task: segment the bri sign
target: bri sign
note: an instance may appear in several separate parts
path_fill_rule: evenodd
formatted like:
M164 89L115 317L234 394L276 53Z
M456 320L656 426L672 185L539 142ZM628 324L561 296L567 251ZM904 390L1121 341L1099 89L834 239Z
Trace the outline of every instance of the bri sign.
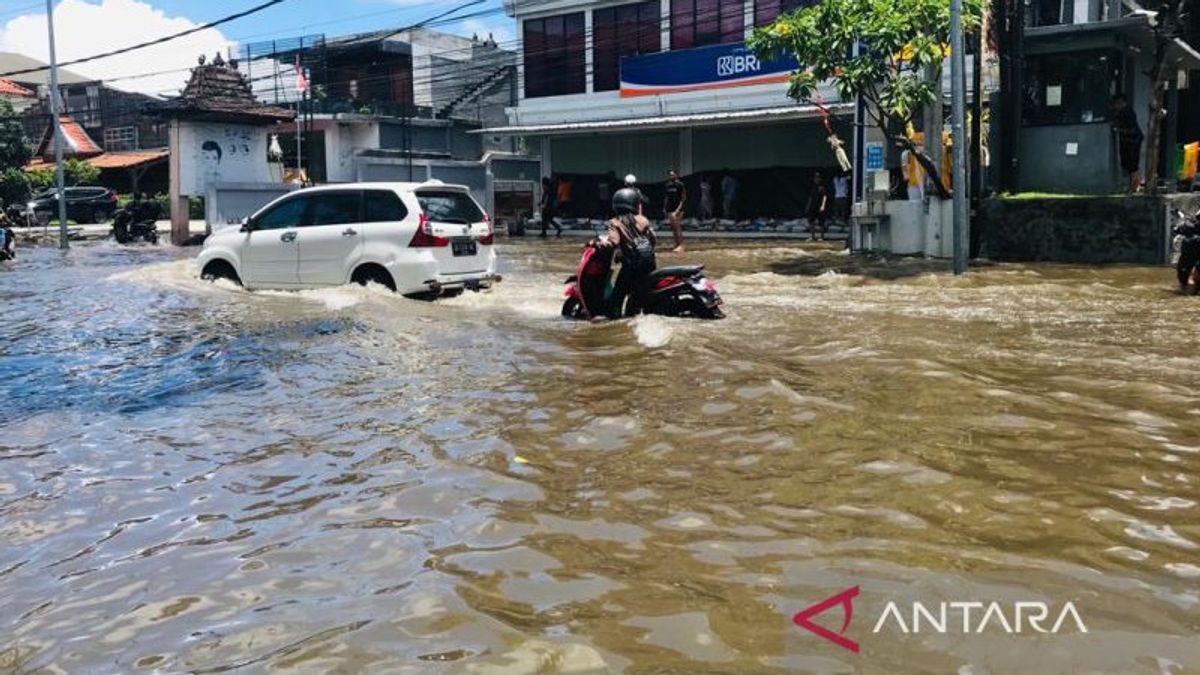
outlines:
M790 55L773 61L762 61L742 43L734 43L621 58L620 68L621 82L620 93L622 97L632 97L717 89L760 84L787 82L790 73L798 69L798 63Z

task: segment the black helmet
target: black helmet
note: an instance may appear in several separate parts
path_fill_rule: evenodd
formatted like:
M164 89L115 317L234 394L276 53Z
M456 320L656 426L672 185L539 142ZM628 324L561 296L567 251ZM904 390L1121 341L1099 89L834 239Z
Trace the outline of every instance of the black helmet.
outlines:
M615 192L612 198L612 206L613 210L617 215L632 214L636 214L641 203L641 196L638 190L634 188L626 187Z

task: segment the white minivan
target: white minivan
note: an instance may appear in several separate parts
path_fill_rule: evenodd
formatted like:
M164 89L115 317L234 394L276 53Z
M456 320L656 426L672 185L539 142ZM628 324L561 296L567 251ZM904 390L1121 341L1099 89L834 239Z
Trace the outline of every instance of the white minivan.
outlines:
M206 239L198 260L203 279L227 278L250 289L294 289L376 282L402 294L420 297L435 297L488 287L501 279L495 272L494 234L488 217L464 186L431 181L423 183L355 183L313 187L292 192L267 204L242 224L216 231Z

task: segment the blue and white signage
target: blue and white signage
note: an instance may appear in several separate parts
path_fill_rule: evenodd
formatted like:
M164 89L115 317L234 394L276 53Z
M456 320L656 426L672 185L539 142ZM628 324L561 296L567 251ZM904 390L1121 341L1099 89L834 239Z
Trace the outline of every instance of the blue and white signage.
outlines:
M771 83L782 83L788 80L790 73L798 69L796 60L789 56L772 61L761 60L741 42L621 58L620 70L621 81L620 92L621 97L631 97L715 89Z
M884 167L884 144L880 142L869 142L865 144L866 162L866 170L882 170Z

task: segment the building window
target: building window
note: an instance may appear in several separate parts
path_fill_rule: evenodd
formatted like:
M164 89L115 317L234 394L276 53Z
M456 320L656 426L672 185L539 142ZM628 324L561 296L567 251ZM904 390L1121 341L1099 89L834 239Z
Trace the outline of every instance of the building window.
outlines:
M593 14L594 57L593 61L594 91L616 90L619 86L620 57L659 52L661 47L660 26L660 3L656 0L642 2L595 10Z
M115 152L136 150L138 147L138 131L136 127L132 126L105 128L103 137L104 147L106 151Z
M523 23L524 39L524 72L526 97L537 97L581 93L585 91L585 64L584 13L577 13L527 20Z
M775 20L779 15L799 9L815 5L818 0L755 0L755 26L766 26Z
M745 35L744 3L740 0L671 0L671 49L683 49L716 44L741 42Z
M1121 81L1121 53L1115 50L1101 49L1025 56L1023 119L1025 125L1082 124L1108 121L1111 97L1118 92Z

